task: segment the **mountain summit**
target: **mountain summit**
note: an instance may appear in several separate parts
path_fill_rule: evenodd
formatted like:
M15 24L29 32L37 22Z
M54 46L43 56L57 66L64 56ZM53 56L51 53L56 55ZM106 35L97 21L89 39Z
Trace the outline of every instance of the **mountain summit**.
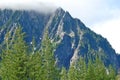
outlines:
M69 13L69 12L62 10L64 9L58 8L57 10L52 13L46 14L38 12L33 10L29 11L25 10L14 10L8 9L0 10L0 42L1 44L4 40L4 37L7 31L13 31L17 25L18 24L20 24L22 26L23 30L26 34L27 35L25 40L29 45L31 42L33 37L34 37L37 45L36 44L36 48L38 48L40 47L44 32L47 27L48 30L50 39L57 45L55 52L55 57L59 66L60 67L64 66L67 68L74 62L76 62L79 58L81 56L88 58L94 57L97 55L99 56L106 66L110 65L108 64L115 65L117 69L120 68L119 57L106 39L102 37L102 36L95 33L85 26L79 19L75 18L72 17Z

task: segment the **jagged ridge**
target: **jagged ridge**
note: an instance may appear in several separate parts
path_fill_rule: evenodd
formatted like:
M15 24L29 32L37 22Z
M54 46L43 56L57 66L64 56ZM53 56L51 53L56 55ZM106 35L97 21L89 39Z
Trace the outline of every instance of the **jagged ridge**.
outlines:
M69 12L62 10L64 9L58 8L54 13L46 14L34 11L24 11L17 10L15 11L6 9L4 10L0 10L0 43L2 43L4 39L4 36L7 31L8 30L12 30L18 23L23 27L23 31L26 32L27 37L25 39L29 45L32 40L33 36L34 36L36 43L36 47L37 49L40 45L44 32L44 31L47 27L49 31L49 36L51 39L51 41L54 41L58 46L56 47L55 54L56 59L59 66L60 67L64 66L68 69L71 63L76 62L79 57L80 56L89 57L97 55L101 56L101 58L106 66L110 64L115 65L117 69L120 67L119 60L119 58L115 51L111 46L107 40L101 36L95 33L85 26L79 19L73 18L71 16L69 13Z

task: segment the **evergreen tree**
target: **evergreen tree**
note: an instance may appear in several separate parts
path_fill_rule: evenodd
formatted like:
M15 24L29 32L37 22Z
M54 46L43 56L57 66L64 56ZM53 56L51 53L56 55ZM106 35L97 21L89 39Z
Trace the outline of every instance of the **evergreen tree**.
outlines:
M76 64L71 65L69 69L67 75L68 73L68 79L65 80L115 80L115 75L116 77L115 72L115 71L110 65L109 70L107 73L107 69L104 64L100 59L101 58L96 57L94 60L90 59L88 59L88 64L86 64L85 58L84 60L81 56L80 58ZM108 73L109 71L109 75ZM64 79L64 76L63 77Z
M42 71L43 71L42 68L42 58L39 52L38 51L36 52L35 53L30 55L29 57L28 66L27 64L28 68L29 79L32 80L43 80L42 77L43 79L42 74L43 74Z
M10 71L8 69L9 69L10 65L11 62L9 61L10 60L10 57L8 53L10 52L8 43L9 44L9 37L10 37L10 34L8 33L6 34L6 36L5 36L5 44L4 45L5 47L4 47L6 50L4 50L3 49L1 50L3 52L1 53L1 59L3 60L0 62L0 76L2 80L4 78L4 79L11 79L6 77L8 77L8 74L7 73ZM7 67L7 65L9 66ZM8 55L7 54L8 54ZM8 61L8 62L7 61ZM7 63L6 63L7 62ZM3 72L4 71L4 72Z
M75 71L77 71L74 65L73 65L71 66L70 67L68 73L68 80L79 80L77 76L78 75L80 75L76 73L78 72Z
M68 80L68 77L66 69L63 67L61 73L60 80Z
M94 68L94 64L91 59L90 59L88 63L87 68L86 80L96 80L95 77Z
M7 34L5 40L5 49L3 50L1 64L0 71L2 72L0 73L2 80L27 80L27 75L28 77L27 72L27 65L26 67L28 59L27 54L27 47L24 40L24 32L23 34L21 30L23 30L19 27L18 26L14 32L14 34L10 33Z
M87 66L84 58L82 57L80 57L78 61L76 66L77 74L78 79L85 80L87 71Z
M35 50L35 47L36 43L35 45L35 40L34 37L31 45L31 50L30 48L31 51L29 55L29 60L27 65L28 67L28 74L29 72L28 76L29 74L29 79L32 80L43 80L42 77L42 57L41 53L37 50Z
M110 65L108 69L108 79L111 80L115 80L116 78L116 76L115 69Z
M101 61L99 57L96 57L95 60L88 59L88 63L86 63L85 59L81 57L80 58L78 61L79 62L74 63L70 66L68 71L64 68L63 67L60 74L60 70L57 68L54 55L54 47L52 42L51 44L51 41L48 36L48 32L45 32L42 43L42 48L41 46L40 50L35 50L35 41L32 42L32 48L28 47L25 42L24 39L25 34L23 32L22 34L22 29L20 27L16 27L16 28L13 32L9 32L6 34L4 43L3 48L0 52L2 52L1 56L0 67L0 80L115 80L116 75L115 70L112 66L109 66L109 68L105 67L104 63Z
M97 57L95 59L94 67L94 71L96 80L107 80L107 76L108 78L107 73L107 72L106 68L104 64L100 59L101 58Z
M42 61L43 59L43 67L42 65L43 72L43 76L45 79L43 80L57 80L59 77L59 73L57 68L55 64L54 52L54 48L51 42L51 41L48 36L48 32L46 32L43 39L42 44L42 46L41 53L43 57Z

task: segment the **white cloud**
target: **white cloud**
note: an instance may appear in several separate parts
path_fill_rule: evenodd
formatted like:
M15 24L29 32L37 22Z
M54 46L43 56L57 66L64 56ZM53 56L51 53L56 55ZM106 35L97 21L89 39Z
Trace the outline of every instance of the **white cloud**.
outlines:
M50 5L53 6L55 5L59 7L59 6L65 9L66 10L67 10L73 15L71 16L79 18L88 26L89 26L93 24L98 21L101 21L105 19L109 19L111 15L109 12L111 10L116 8L116 6L119 5L120 5L120 4L118 4L120 2L119 0L75 0L77 1L73 0L1 0L0 3L0 7L3 6L5 7L6 6L10 8L10 7L15 8L21 8L19 9L23 8L21 9L26 8L30 8L34 9L33 8L35 9L39 7L40 6L42 5L37 3L43 2L44 3L48 3L48 4L44 6L49 6L46 8L42 8L42 10L46 10L47 12L47 8L50 8ZM112 5L116 2L117 5L114 5ZM20 3L19 5L17 4ZM34 4L34 7L33 6ZM102 18L103 17L105 18Z
M57 7L55 5L47 3L44 3L38 0L1 0L0 3L0 9L5 9L6 8L16 10L34 10L46 13L50 12L54 12L55 11Z
M120 53L120 36L119 38L120 34L120 16L118 19L114 19L106 21L101 23L95 23L97 24L93 25L92 30L93 30L97 33L101 34L102 36L106 37L112 46L116 51L118 53Z

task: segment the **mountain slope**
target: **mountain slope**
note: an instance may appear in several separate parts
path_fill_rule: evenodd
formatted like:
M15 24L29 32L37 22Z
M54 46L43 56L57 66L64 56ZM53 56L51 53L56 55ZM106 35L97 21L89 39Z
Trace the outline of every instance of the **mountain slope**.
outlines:
M73 62L76 62L79 57L79 56L83 56L87 58L94 57L96 56L94 55L99 55L106 66L110 64L115 65L117 69L120 67L119 60L115 51L111 46L107 40L101 36L95 33L85 26L79 19L73 18L71 16L68 12L65 11L60 8L58 8L55 12L46 14L34 11L30 11L10 10L11 9L0 10L0 43L2 43L4 39L4 36L7 31L12 31L19 23L23 28L23 30L26 34L27 35L25 40L26 40L28 44L30 44L32 40L33 36L34 37L37 45L36 44L36 48L39 48L41 41L43 37L44 31L47 27L49 32L49 36L51 39L51 41L54 41L57 45L55 52L55 56L58 64L60 67L64 65L67 69Z

